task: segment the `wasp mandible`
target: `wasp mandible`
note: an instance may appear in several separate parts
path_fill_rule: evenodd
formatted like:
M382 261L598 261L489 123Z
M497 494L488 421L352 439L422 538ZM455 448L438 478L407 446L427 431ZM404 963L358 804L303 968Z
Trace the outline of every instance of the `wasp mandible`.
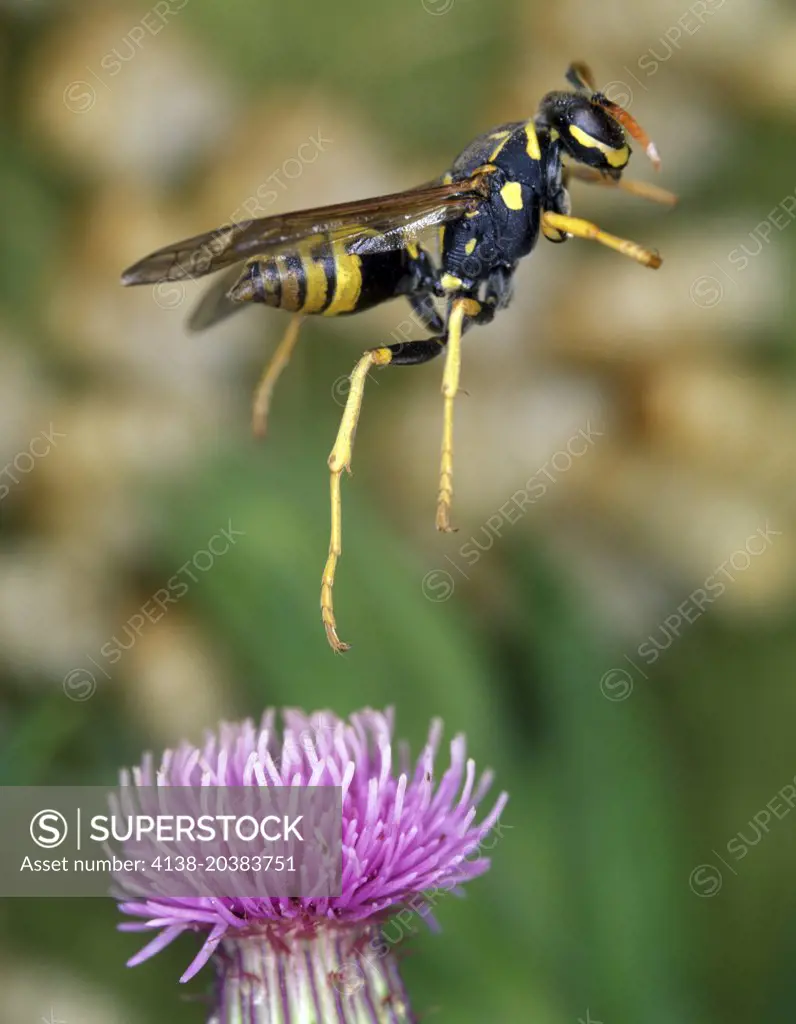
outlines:
M657 202L673 204L676 197L660 188L622 179L631 154L628 135L640 143L656 169L661 164L655 146L632 116L598 90L586 64L573 63L565 74L572 89L547 93L533 119L501 125L471 141L440 179L412 190L365 200L229 224L156 251L123 272L122 284L136 285L188 279L229 268L205 294L188 322L192 329L204 329L254 301L295 314L256 389L253 418L255 434L264 434L273 389L297 342L302 317L314 314L331 316L357 313L404 295L431 337L370 349L359 359L350 377L350 388L337 437L327 463L331 472L331 538L321 586L321 616L330 645L337 652L349 649L338 637L332 592L342 544L340 481L344 470L350 470L352 448L368 373L374 367L418 365L446 353L442 389L444 407L436 527L449 532L453 485L453 411L460 380L462 335L473 325L488 323L510 301L512 280L519 261L533 250L541 232L549 241L562 242L572 237L592 239L655 270L662 264L657 252L605 232L595 224L572 216L567 184L572 178L615 187ZM436 261L420 241L434 229L440 237Z

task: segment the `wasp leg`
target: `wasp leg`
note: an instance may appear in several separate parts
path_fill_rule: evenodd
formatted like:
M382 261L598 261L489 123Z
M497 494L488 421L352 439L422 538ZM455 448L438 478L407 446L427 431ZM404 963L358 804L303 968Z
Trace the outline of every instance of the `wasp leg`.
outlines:
M545 211L542 216L543 228L568 234L580 238L594 240L614 250L635 260L645 266L656 269L661 265L662 260L659 254L634 242L616 237L604 231L591 222L566 215Z
M410 279L408 291L414 293L427 293L442 297L444 291L439 281L439 273L428 251L419 245L415 245L411 250L410 255L409 267Z
M512 299L512 291L513 269L506 267L498 267L489 274L483 296L480 301L481 308L475 316L464 324L464 330L468 330L469 324L486 325L492 322L498 310L506 308Z
M366 377L373 366L418 364L431 360L442 352L446 340L444 336L378 348L366 352L355 366L350 378L350 389L335 443L328 460L330 470L331 522L331 533L328 557L323 573L321 592L321 614L329 643L336 652L343 652L350 647L338 638L333 605L333 589L337 565L342 552L341 477L344 470L350 471L353 443L363 399Z
M413 310L417 317L425 328L437 334L444 331L444 322L434 307L432 299L429 294L410 294L408 298Z
M447 332L447 353L442 388L444 402L443 433L441 451L440 475L436 519L436 528L443 532L452 532L450 521L450 513L453 491L453 417L454 401L459 389L461 362L461 339L466 328L465 317L476 319L481 311L481 304L475 300L466 298L453 299L448 319Z
M569 165L565 171L565 179L574 178L585 182L619 189L647 200L665 205L673 206L677 204L678 198L675 194L667 190L651 184L622 178L615 179L602 174L599 170L579 165Z
M301 314L294 314L291 319L285 334L266 367L258 384L254 397L252 419L252 427L254 435L261 438L265 436L267 428L267 420L274 388L279 377L288 363L297 342L302 318Z
M435 334L443 333L446 325L434 306L433 297L442 297L445 293L439 282L439 275L428 252L418 245L410 262L410 277L406 287L406 296L415 314L424 327Z

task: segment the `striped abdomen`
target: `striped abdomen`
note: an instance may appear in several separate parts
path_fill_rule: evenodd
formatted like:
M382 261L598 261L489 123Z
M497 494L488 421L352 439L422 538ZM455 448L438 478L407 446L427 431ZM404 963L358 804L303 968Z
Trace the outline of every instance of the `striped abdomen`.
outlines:
M407 253L401 250L358 256L347 254L342 243L326 240L282 254L249 260L241 277L229 295L236 301L255 301L288 311L331 316L361 311L403 293L407 280Z

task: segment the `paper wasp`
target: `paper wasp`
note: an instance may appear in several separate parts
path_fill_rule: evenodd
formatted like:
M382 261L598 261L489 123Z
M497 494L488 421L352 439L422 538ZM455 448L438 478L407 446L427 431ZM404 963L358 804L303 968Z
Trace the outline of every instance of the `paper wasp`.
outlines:
M533 119L504 124L472 141L440 180L402 193L227 225L156 251L124 272L123 285L153 284L196 277L230 267L203 297L188 324L195 329L206 328L253 301L289 311L294 315L258 386L254 406L254 432L263 435L273 388L297 341L301 318L314 313L329 316L356 313L404 295L431 337L367 350L354 368L340 428L328 462L331 473L331 541L322 580L321 613L329 643L338 652L348 648L338 637L333 604L333 583L342 548L340 482L343 471L350 469L352 447L368 373L373 367L420 364L446 352L443 382L444 412L436 527L449 532L453 474L453 405L459 387L462 336L471 325L488 323L510 300L513 275L520 259L532 252L541 231L548 240L561 243L571 237L593 239L653 269L662 263L657 253L572 216L567 186L571 178L613 186L654 201L674 203L674 196L653 186L621 180L631 152L626 133L641 143L656 169L660 162L654 145L630 114L597 90L587 66L573 63L565 76L574 89L547 93ZM438 265L419 241L432 228L439 232ZM441 312L433 300L443 299Z

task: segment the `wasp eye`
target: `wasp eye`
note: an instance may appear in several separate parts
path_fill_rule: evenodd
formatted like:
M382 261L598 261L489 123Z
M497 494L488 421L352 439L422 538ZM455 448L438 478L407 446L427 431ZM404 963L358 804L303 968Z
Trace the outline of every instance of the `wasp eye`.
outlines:
M576 127L582 133L603 146L619 150L625 145L625 136L621 126L616 121L600 108L590 105L577 110L572 118L572 127Z
M569 146L576 158L593 166L620 169L627 164L630 153L621 124L600 108L590 104L572 112L568 123Z

